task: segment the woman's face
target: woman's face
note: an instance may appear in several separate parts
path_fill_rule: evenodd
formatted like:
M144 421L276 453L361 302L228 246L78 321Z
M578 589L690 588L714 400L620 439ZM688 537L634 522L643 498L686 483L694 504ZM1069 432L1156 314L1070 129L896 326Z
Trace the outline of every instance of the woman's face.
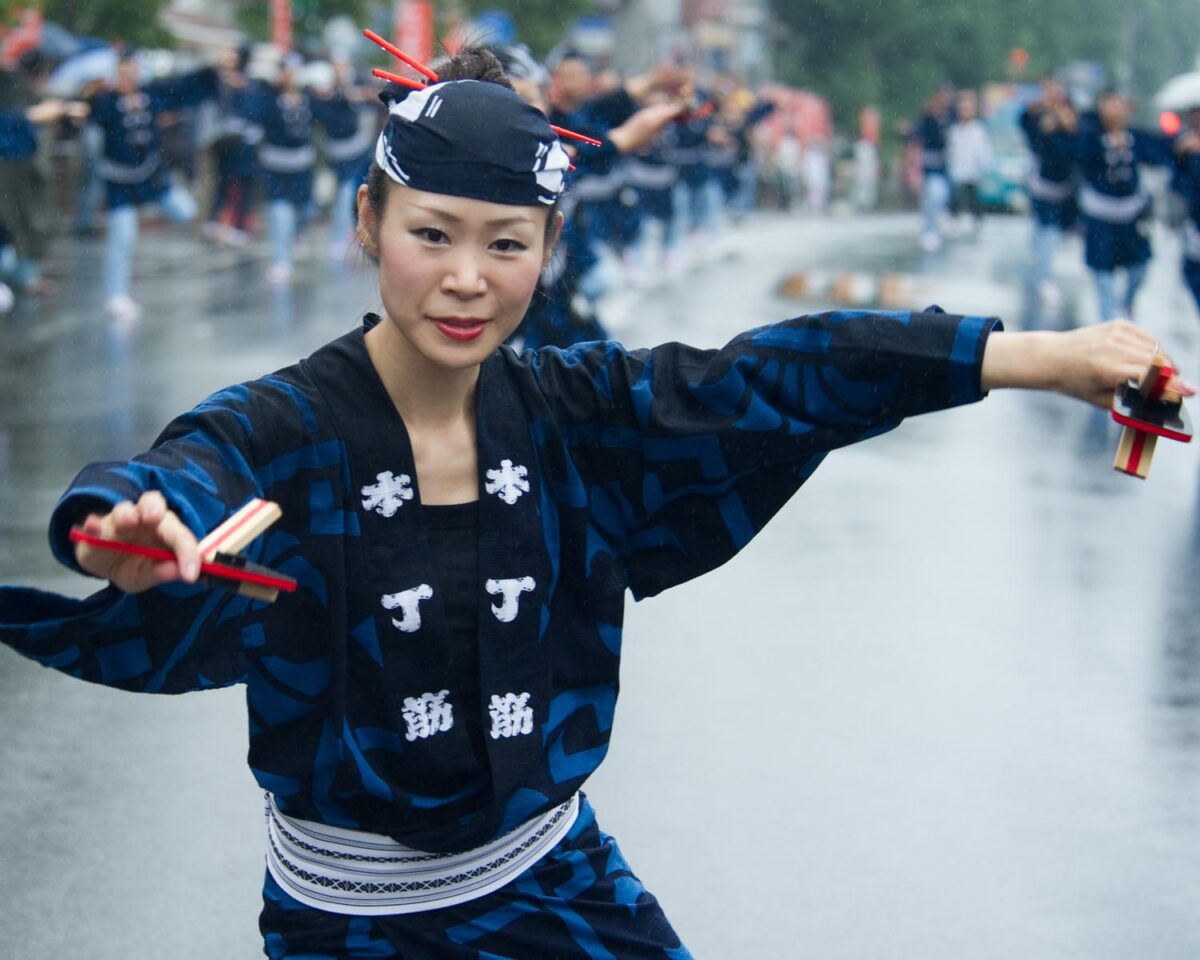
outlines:
M456 370L479 364L515 331L526 312L544 262L547 209L537 207L513 206L389 186L382 220L376 223L363 187L359 195L360 220L367 234L366 247L378 259L381 297L387 317L403 340L432 364Z

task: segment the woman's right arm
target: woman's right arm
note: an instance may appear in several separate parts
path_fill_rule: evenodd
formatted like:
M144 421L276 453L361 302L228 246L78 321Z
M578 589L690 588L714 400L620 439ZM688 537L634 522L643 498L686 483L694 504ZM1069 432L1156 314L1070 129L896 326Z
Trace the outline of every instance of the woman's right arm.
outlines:
M122 501L106 514L89 513L81 525L85 533L106 539L165 549L176 555L174 561L157 561L98 548L83 542L75 544L75 560L83 572L109 581L124 593L139 593L158 585L177 580L192 584L199 578L200 562L197 538L168 506L164 495L156 490L144 492L137 502Z
M173 579L195 582L199 573L197 539L223 520L226 514L262 492L254 471L255 459L250 414L251 389L240 385L211 396L193 410L170 423L150 449L127 463L92 463L79 474L54 510L50 530L52 548L59 560L82 572L106 579L126 593L137 593ZM69 542L70 528L82 524L88 532L108 538L171 550L177 561L157 564L146 560Z
M82 601L25 588L0 587L0 640L29 658L84 680L141 692L176 693L238 683L245 675L241 631L249 603L246 597L196 586L197 539L249 499L261 493L252 433L265 392L252 385L224 390L171 424L150 450L126 463L98 463L85 468L57 505L51 521L51 541L54 554L71 568L110 580L108 587ZM170 549L177 560L160 564L71 544L68 532L77 523L98 535Z

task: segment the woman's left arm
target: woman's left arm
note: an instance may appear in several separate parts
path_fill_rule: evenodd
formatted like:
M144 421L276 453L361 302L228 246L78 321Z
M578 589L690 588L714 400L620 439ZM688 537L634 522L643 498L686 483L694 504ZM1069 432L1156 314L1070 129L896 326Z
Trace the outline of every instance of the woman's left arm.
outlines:
M720 350L704 350L672 342L649 350L626 351L616 343L584 344L567 351L544 350L526 354L580 484L573 496L587 504L595 526L621 562L635 597L646 597L712 569L736 554L801 486L830 451L885 432L907 417L981 400L981 366L985 345L998 320L933 312L914 314L847 311L798 318L742 333Z
M1110 405L1114 388L1130 379L1138 380L1145 374L1160 346L1152 334L1128 321L1118 320L1106 324L1083 327L1067 332L995 333L985 343L981 372L981 385L984 392L1000 388L1038 389L1060 393L1106 408ZM1195 387L1177 377L1173 387L1184 396L1195 396Z
M884 433L905 418L977 401L991 389L1009 387L1041 388L1107 405L1115 385L1144 373L1154 352L1154 338L1131 324L1118 322L1065 333L1004 333L996 320L939 313L895 314L850 311L798 318L743 333L719 351L668 343L650 350L626 351L615 344L586 344L568 351L544 350L529 355L543 395L568 447L594 521L620 556L635 597L646 597L712 569L734 556L790 498L832 450Z

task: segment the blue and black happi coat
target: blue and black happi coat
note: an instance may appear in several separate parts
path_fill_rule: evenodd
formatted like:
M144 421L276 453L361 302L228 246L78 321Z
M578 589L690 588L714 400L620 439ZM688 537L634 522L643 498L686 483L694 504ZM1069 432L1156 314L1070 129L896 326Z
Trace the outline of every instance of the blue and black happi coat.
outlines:
M194 72L149 83L130 95L106 90L91 98L89 121L99 127L103 134L103 155L99 171L106 184L106 201L109 209L158 201L170 186L162 165L162 140L157 121L163 113L196 106L208 99L215 99L218 91L217 72L212 68L205 68Z
M79 475L52 515L51 538L58 558L73 564L67 530L88 513L156 489L198 536L255 496L280 502L284 518L247 551L251 559L296 577L300 589L270 605L202 586L174 584L129 596L110 587L81 602L29 589L0 588L0 639L28 657L82 679L136 691L175 693L241 683L247 687L252 773L290 816L386 834L418 850L453 851L475 847L574 795L606 754L617 696L625 590L642 599L718 567L745 546L835 448L884 432L907 416L978 400L983 346L997 320L856 312L803 317L744 333L718 351L673 344L631 352L612 342L518 354L502 347L482 365L478 391L480 704L466 715L455 700L459 683L450 665L445 609L420 514L420 491L406 430L367 355L362 328L347 334L291 368L218 393L168 426L151 450L126 463L92 464ZM484 730L485 756L472 751L468 727Z
M1085 263L1093 270L1110 271L1119 267L1133 267L1147 262L1152 254L1149 232L1150 196L1141 188L1140 165L1171 165L1173 161L1172 141L1163 135L1135 129L1111 132L1105 130L1096 114L1086 114L1081 118L1077 144L1077 157L1082 182L1080 204L1085 230Z

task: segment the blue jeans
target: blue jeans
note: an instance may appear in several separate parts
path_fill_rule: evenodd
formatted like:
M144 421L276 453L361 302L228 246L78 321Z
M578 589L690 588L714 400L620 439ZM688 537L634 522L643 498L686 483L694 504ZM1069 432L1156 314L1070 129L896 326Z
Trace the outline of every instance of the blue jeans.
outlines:
M104 270L106 294L108 298L128 296L130 288L134 255L139 231L138 208L130 203L110 210L108 214ZM190 194L181 187L171 186L155 203L167 218L178 223L191 221L197 215L197 204Z
M293 260L293 248L297 234L299 217L296 206L288 200L276 199L269 203L267 216L268 234L270 242L272 266L290 268Z
M950 183L945 173L927 172L923 175L921 196L922 231L924 235L938 235L940 221L948 209L950 197Z
M1062 239L1062 229L1059 225L1041 223L1035 220L1031 246L1033 261L1030 277L1034 285L1052 278L1053 268L1053 257Z
M339 182L331 210L330 231L330 240L331 248L348 249L352 239L352 232L354 224L355 200L359 178L350 178Z
M672 225L675 230L680 232L713 234L717 228L719 216L718 210L719 204L714 195L717 188L711 177L705 177L702 181L687 182L681 178L676 184L674 190L674 215ZM672 247L676 244L679 232L672 239Z
M81 154L81 163L78 207L73 227L79 231L90 231L94 226L104 195L104 183L100 175L98 162L103 149L103 136L95 125L87 125L80 134Z
M1098 298L1101 322L1123 317L1132 319L1134 298L1146 278L1148 267L1147 263L1126 268L1126 287L1124 297L1118 300L1115 271L1092 270Z

